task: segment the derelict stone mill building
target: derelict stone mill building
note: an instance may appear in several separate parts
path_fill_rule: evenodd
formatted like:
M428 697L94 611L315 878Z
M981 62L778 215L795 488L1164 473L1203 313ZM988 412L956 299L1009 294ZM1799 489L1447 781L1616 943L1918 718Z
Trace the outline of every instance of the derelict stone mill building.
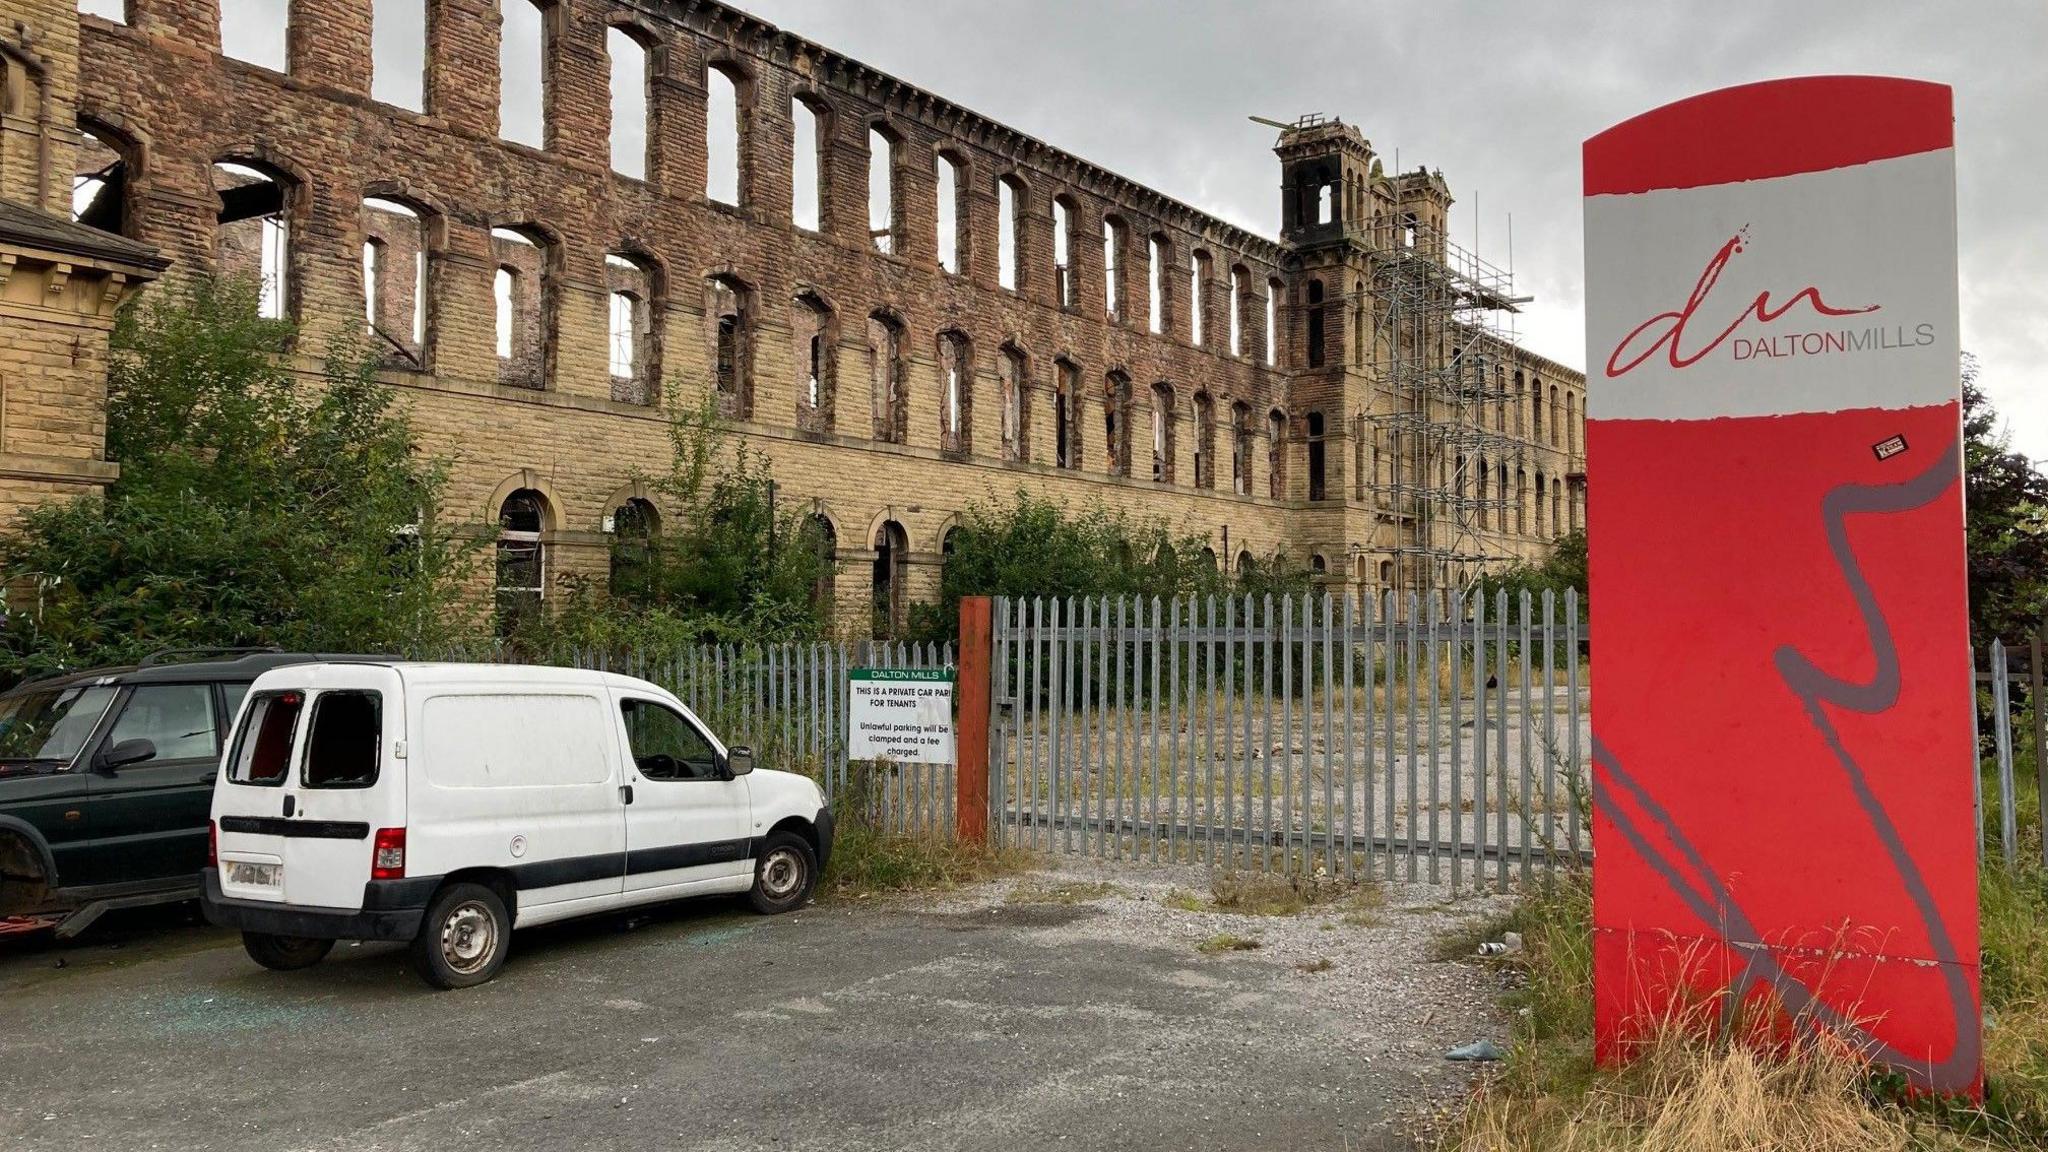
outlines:
M216 269L261 278L263 309L301 325L294 356L310 376L335 332L367 330L422 432L422 450L454 461L444 514L499 536L501 596L544 595L560 572L606 573L616 533L660 530L659 496L632 479L667 467L667 408L714 394L741 434L771 457L781 492L821 518L840 562L832 592L847 631L893 620L936 587L945 535L970 501L1023 487L1076 505L1093 500L1207 535L1220 564L1305 563L1335 590L1452 587L1509 558L1536 557L1583 516L1582 374L1515 348L1496 323L1516 302L1506 277L1445 241L1450 193L1439 172L1388 173L1356 127L1311 116L1279 130L1283 220L1278 240L1254 234L718 2L668 0L14 0L0 45L0 511L105 485L119 470L103 458L105 335L121 296L153 277ZM372 20L404 21L420 30L410 54L373 47Z

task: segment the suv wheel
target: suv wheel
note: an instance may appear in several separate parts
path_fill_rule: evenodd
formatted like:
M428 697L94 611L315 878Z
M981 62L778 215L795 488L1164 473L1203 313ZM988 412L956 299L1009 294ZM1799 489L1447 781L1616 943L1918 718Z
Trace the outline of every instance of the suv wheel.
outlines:
M466 988L483 983L494 977L508 952L511 924L503 899L493 889L474 883L455 883L442 889L430 904L412 948L414 967L429 984L442 989Z
M250 957L265 968L278 971L290 971L310 967L320 962L332 949L335 940L286 936L255 932L243 932L242 937L245 950Z

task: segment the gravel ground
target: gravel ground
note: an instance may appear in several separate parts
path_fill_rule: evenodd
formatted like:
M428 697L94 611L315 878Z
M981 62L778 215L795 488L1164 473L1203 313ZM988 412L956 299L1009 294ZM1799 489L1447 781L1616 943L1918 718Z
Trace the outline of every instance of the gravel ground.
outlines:
M1175 908L1210 885L1200 869L1068 862L1012 879L946 894L841 902L765 920L713 901L521 932L498 980L459 994L426 991L393 946L344 947L318 968L284 975L256 969L230 935L170 918L116 920L72 945L0 945L0 1148L326 1149L385 1152L466 1146L500 1149L898 1150L903 1149L1410 1149L1417 1121L1468 1083L1468 1067L1444 1062L1446 1048L1501 1031L1487 970L1429 959L1439 933L1499 905L1499 897L1445 901L1445 890L1392 885L1371 911L1336 904L1281 918ZM1259 941L1257 950L1203 953L1197 945L1222 933Z

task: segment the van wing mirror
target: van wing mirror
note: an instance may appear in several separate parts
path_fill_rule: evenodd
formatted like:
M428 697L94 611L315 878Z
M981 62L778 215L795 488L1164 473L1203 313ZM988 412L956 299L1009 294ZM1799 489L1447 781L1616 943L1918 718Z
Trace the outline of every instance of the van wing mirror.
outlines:
M100 756L100 768L109 771L153 759L158 753L152 740L145 738L131 738L112 745Z
M735 778L749 774L754 770L754 755L751 747L739 746L728 749L725 760L725 765L728 776Z

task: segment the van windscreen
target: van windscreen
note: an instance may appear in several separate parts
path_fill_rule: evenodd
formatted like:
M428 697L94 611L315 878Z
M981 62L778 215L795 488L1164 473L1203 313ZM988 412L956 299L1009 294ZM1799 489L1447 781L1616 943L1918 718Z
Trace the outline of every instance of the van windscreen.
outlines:
M233 752L228 765L228 780L233 783L272 786L282 785L286 778L292 756L296 725L304 704L304 693L296 691L257 694L251 698L235 738Z
M372 786L377 780L381 747L381 694L374 691L325 691L315 699L302 782L308 788L359 788Z

